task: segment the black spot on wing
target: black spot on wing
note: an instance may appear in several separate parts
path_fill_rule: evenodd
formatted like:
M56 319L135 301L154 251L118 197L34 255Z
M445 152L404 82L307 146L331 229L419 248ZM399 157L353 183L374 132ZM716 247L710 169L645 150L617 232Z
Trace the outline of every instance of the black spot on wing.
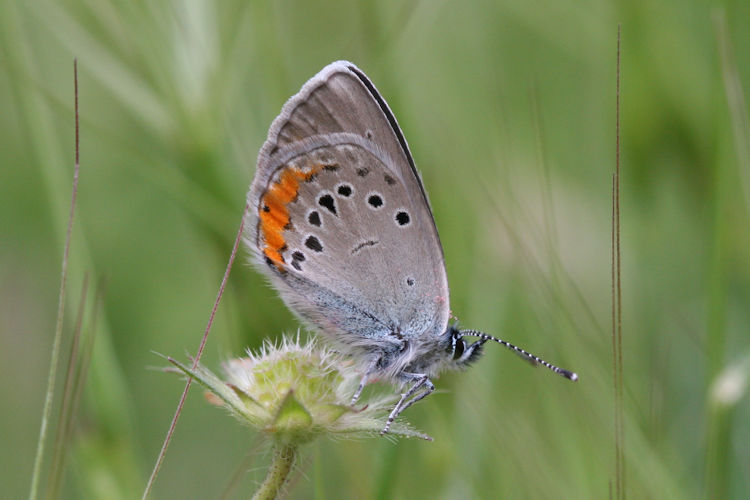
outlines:
M317 211L313 211L308 214L308 222L312 225L319 227L321 226L321 221L319 213Z
M323 250L322 244L318 238L314 236L308 236L305 241L305 246L310 249L316 252L322 252Z
M306 259L305 255L299 250L295 250L291 255L292 259L291 264L297 271L302 271L301 261L303 263Z
M410 223L410 219L409 214L405 211L398 211L395 216L395 220L400 226L404 226L409 224Z
M367 199L367 203L373 208L377 209L383 206L384 202L381 196L377 194L370 194Z
M318 204L323 207L330 211L333 215L337 215L337 211L334 198L329 194L324 194L318 198Z

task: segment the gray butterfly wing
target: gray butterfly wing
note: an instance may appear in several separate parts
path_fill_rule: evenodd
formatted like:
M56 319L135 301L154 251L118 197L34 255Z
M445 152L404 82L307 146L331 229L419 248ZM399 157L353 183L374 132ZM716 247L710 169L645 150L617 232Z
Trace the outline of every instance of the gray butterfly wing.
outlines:
M446 330L449 314L448 289L442 249L424 188L402 134L392 113L367 77L351 63L342 61L329 64L287 102L269 130L268 138L260 151L255 177L248 193L249 212L244 239L288 306L301 317L344 346L360 346L370 351L402 344L402 340L436 338Z

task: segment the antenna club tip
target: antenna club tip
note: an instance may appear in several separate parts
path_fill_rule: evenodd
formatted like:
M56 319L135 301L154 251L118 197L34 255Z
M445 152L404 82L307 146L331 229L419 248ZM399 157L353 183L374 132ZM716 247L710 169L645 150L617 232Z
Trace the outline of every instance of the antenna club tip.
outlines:
M579 378L576 372L571 372L568 378L572 381L575 382L577 382Z

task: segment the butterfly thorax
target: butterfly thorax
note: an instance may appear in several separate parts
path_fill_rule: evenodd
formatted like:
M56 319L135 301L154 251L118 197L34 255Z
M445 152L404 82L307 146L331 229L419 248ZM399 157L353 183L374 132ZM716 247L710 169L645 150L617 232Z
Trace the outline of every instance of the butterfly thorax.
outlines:
M446 369L452 360L450 350L450 341L445 341L445 336L428 338L422 337L416 337L412 339L405 339L398 345L394 345L393 349L386 349L378 353L374 353L377 359L374 363L376 373L379 373L381 378L397 383L402 381L405 374L423 374L433 377Z
M425 375L429 377L434 377L447 370L459 370L465 368L479 357L481 353L481 343L468 345L463 339L459 330L454 326L449 326L440 336L427 336L423 335L412 338L405 338L398 344L394 343L387 347L376 350L370 349L364 356L355 354L352 358L366 360L359 368L364 372L368 372L375 378L398 384L406 382L412 379L414 374Z

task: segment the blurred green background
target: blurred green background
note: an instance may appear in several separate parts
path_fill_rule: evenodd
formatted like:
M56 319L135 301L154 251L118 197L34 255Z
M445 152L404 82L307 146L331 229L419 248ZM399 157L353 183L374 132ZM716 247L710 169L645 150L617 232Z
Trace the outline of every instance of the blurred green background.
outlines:
M150 369L165 364L153 351L183 358L197 348L235 236L258 150L283 102L329 61L350 58L373 79L400 121L429 193L445 250L453 310L464 326L486 330L580 374L578 385L529 366L499 346L488 346L485 357L469 372L446 374L436 382L441 392L408 410L403 417L436 439L433 443L374 439L309 444L294 478L290 498L608 498L614 467L610 278L611 183L615 156L615 72L617 23L622 23L622 210L625 419L628 494L630 498L750 498L750 400L750 134L747 99L750 88L750 3L672 0L621 2L524 1L194 2L1 2L0 17L0 480L3 498L23 498L28 491L48 369L73 168L72 59L80 59L81 181L72 247L65 333L69 343L85 273L90 277L85 328L92 329L96 284L104 297L95 324L96 342L65 472L64 498L134 498L140 496L183 387L178 377ZM217 498L239 478L228 498L244 498L264 476L269 450L254 434L209 405L194 386L152 498ZM210 368L298 325L278 297L247 264L244 252L234 270L202 361Z

